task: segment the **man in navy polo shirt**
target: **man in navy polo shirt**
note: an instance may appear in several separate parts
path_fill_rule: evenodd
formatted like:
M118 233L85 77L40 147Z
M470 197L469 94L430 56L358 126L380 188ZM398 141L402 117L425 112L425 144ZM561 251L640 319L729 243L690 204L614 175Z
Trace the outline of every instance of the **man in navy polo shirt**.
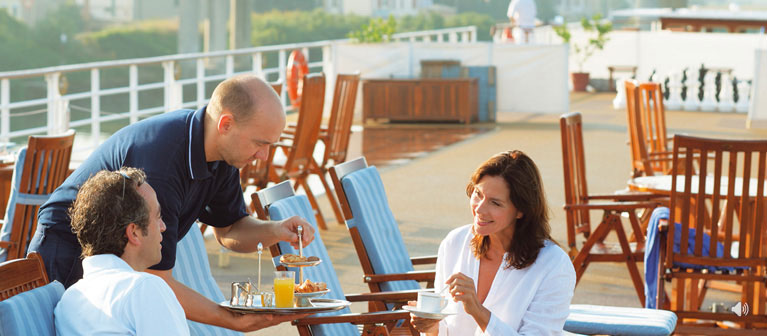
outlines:
M254 252L259 242L267 246L282 240L298 245L297 226L304 226L304 245L313 241L314 229L298 216L282 221L261 221L247 214L237 170L255 159L266 159L271 145L278 141L287 121L278 97L268 84L254 76L245 75L228 79L217 86L207 107L197 110L180 110L152 117L121 129L100 145L80 167L57 189L40 209L37 229L29 249L40 253L45 263L49 278L58 280L68 287L82 278L81 248L71 229L68 211L76 197L79 188L89 177L102 170L116 171L125 166L144 169L148 183L155 189L166 227L162 241L162 261L146 271L162 277L173 290L189 319L241 331L252 331L296 318L294 315L282 316L231 313L172 278L177 243L198 220L211 226L218 242L229 249L240 252Z

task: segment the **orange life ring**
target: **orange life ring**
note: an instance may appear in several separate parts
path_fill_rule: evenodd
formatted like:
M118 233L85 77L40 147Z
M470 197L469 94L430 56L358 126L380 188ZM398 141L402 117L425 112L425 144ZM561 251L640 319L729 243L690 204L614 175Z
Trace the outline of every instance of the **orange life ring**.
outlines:
M292 106L297 108L300 106L302 90L302 80L309 72L308 64L304 55L300 50L293 50L289 56L287 66L287 76L286 81L288 93Z

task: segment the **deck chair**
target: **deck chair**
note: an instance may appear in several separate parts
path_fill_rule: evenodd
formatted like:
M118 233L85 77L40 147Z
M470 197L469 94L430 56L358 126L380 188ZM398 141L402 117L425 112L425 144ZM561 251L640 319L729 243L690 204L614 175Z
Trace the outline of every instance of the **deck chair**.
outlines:
M564 115L560 118L565 194L565 203L564 208L566 215L569 254L573 262L578 282L580 280L591 262L625 262L641 305L645 303L644 286L637 265L644 257L644 235L637 212L644 209L652 209L660 205L656 195L648 194L621 194L599 195L589 194L587 185L585 159L583 143L581 114L576 112ZM624 213L628 215L632 232L637 241L630 244L620 216ZM603 210L602 219L592 232L589 210ZM611 243L604 240L614 231L619 243ZM582 234L585 241L580 250L578 249L576 235Z
M278 183L290 179L295 181L294 188L303 187L315 213L316 220L322 230L327 228L325 221L314 195L307 181L308 177L311 173L310 168L314 161L313 154L315 146L318 140L324 102L325 79L323 74L313 74L303 77L302 103L300 107L295 134L283 134L281 142L275 145L269 155L267 181ZM280 150L287 159L283 162L276 162L274 150Z
M224 296L212 276L208 258L202 234L200 230L193 226L187 233L178 243L176 249L176 262L172 271L172 274L174 278L188 287L216 303L220 303L226 300ZM224 328L200 323L193 321L187 320L191 335L206 335L228 336L243 335L242 333Z
M368 285L371 292L411 290L422 289L418 282L426 282L426 287L433 288L435 274L433 270L416 271L413 265L436 264L436 256L410 258L396 221L389 207L383 183L376 167L368 167L365 158L361 157L357 159L331 167L330 174L345 216L347 227L351 236L364 273L364 280Z
M669 173L671 166L671 152L668 146L671 141L667 135L662 90L659 83L648 82L637 85L635 81L626 81L625 85L627 104L627 116L632 158L632 168L631 177L648 176Z
M356 325L364 326L363 335L373 334L378 335L400 334L419 335L407 322L405 327L394 328L401 320L409 321L409 313L403 310L355 314L346 308L340 311L318 314L292 322L297 326L300 335L361 335ZM319 257L322 261L318 266L304 268L304 279L326 282L330 292L322 298L343 299L353 302L362 302L375 301L404 303L417 298L417 293L408 292L402 293L376 293L344 295L337 276L322 239L320 232L316 230L314 242L304 247L304 255ZM252 196L258 216L262 219L281 220L297 215L316 227L311 207L306 195L294 195L289 183L289 180L256 192ZM285 253L299 254L287 242L280 242L270 247L273 261L278 270L287 270L279 261L280 256ZM296 272L297 277L300 270L293 268L286 268Z
M64 286L57 281L49 283L42 259L36 252L32 252L25 258L16 259L0 263L0 336L55 335L53 310L64 292Z
M674 139L669 221L661 222L658 228L660 237L660 265L657 295L658 306L663 307L665 303L664 290L665 282L672 281L672 293L670 297L670 307L682 320L677 329L681 332L717 334L760 335L767 333L767 293L764 288L767 282L767 224L765 185L767 170L767 140L723 140L677 135ZM705 282L715 280L740 283L742 308L748 305L748 314L734 314L730 312L715 313L701 310L702 301L706 291ZM742 329L733 331L725 329L705 329L712 324L705 325L699 320L732 321ZM691 169L696 163L700 169L698 175ZM696 234L696 232L723 232L723 234ZM713 155L713 162L707 158Z
M47 200L49 196L68 176L71 153L75 132L71 130L60 136L30 136L26 147L21 149L18 154L12 179L11 194L8 203L5 217L0 230L0 261L22 258L26 255L28 244L36 229L37 221L37 214L40 206Z
M336 79L334 95L328 126L321 128L319 138L325 146L322 162L312 161L310 169L311 173L317 175L325 188L326 195L331 205L338 223L343 224L344 218L337 200L326 178L330 166L345 162L348 148L359 81L359 74L339 74Z

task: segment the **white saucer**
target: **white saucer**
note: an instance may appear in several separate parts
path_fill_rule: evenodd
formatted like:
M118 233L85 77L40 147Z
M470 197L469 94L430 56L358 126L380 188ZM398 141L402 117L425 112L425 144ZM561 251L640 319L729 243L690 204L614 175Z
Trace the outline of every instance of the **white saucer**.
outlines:
M408 311L417 317L431 319L436 319L440 320L450 315L457 314L454 312L449 312L444 310L440 312L434 312L422 311L413 306L406 306L408 305L402 307L402 309Z

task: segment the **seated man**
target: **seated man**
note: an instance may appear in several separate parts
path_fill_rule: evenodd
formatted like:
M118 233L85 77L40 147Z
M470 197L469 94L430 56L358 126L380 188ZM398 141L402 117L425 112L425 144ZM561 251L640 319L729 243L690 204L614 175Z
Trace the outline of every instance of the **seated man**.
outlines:
M57 334L66 335L99 334L142 335L190 335L184 312L173 292L164 280L159 277L142 271L161 261L162 233L166 228L161 216L160 208L154 189L145 182L146 176L143 171L133 168L123 168L115 172L103 170L88 179L81 187L70 211L72 227L82 249L84 276L66 291L54 311Z

